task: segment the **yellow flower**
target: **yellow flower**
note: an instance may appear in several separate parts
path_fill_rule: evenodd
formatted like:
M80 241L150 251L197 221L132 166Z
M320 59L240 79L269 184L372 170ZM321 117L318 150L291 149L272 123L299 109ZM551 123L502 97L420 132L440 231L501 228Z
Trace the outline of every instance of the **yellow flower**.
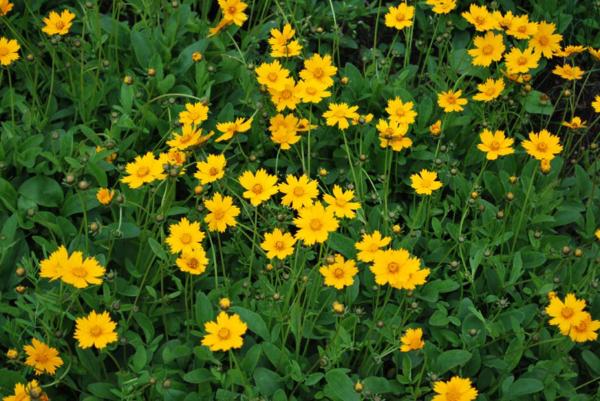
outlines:
M276 60L271 63L263 63L255 69L257 75L257 79L258 83L265 86L270 89L282 90L283 89L290 72L286 68L282 67L281 63Z
M478 93L473 96L473 100L477 101L481 101L488 102L493 100L499 97L505 88L505 84L502 78L495 80L492 78L488 78L485 82L477 85Z
M226 164L226 160L223 154L216 155L212 154L207 156L206 161L198 162L196 166L197 166L197 172L193 175L204 185L214 182L224 177Z
M343 314L345 311L345 305L337 301L334 301L332 305L332 308L334 312L338 314Z
M319 54L315 54L304 62L304 69L300 71L300 77L305 81L315 80L323 84L326 89L333 85L333 81L332 77L336 74L337 68L332 63L332 59L330 55L320 56Z
M43 390L37 380L32 380L25 385L21 383L16 383L13 391L13 395L7 396L1 399L4 401L48 401L49 399L47 395ZM37 396L34 398L32 397L32 393Z
M272 133L270 138L274 143L279 144L282 150L289 150L293 144L297 143L301 139L297 134L297 129L298 119L292 114L285 115L281 114L277 114L270 119L269 131Z
M564 121L560 124L573 130L587 128L587 123L586 121L582 121L580 117L574 116L570 122Z
M14 5L8 0L0 0L0 16L4 16L8 14L12 9Z
M299 55L301 53L302 47L297 40L291 40L295 34L295 31L289 23L284 25L283 29L280 31L274 28L270 32L271 37L268 41L271 46L271 57L291 57Z
M61 278L63 282L70 284L77 288L85 288L92 284L101 284L105 270L94 257L88 257L83 260L83 253L79 251L74 251L67 261L62 267L62 273Z
M326 209L320 202L298 210L298 217L294 219L294 223L298 229L296 233L296 239L301 239L305 245L311 245L315 243L322 243L326 241L330 232L334 232L338 227L338 222L335 218L333 213L330 209Z
M6 354L6 358L10 360L14 360L18 358L19 354L17 350L13 348L11 348L7 350Z
M379 251L390 244L391 238L386 236L382 236L380 232L376 230L371 234L363 234L360 242L355 243L355 248L359 251L357 255L358 260L365 262L372 262Z
M414 123L417 115L417 111L414 111L414 106L413 102L403 102L399 97L395 97L397 98L387 100L387 104L386 111L390 116L390 120L398 123L399 124L404 124L408 125Z
M324 278L324 282L326 286L332 286L339 290L340 290L347 286L351 286L354 282L354 277L358 272L358 270L353 259L345 260L343 256L338 254L334 258L334 262L326 266L322 266L319 271Z
M537 67L541 56L539 52L536 52L534 48L530 47L524 50L523 51L515 47L510 52L505 55L505 63L508 73L510 74L527 73L529 70Z
M208 225L210 231L224 232L228 226L234 227L237 223L235 217L239 215L240 209L233 204L233 199L229 196L223 196L219 193L215 193L212 199L208 199L204 200L204 205L210 213L206 215L204 220Z
M581 53L587 50L587 48L583 46L579 45L568 45L562 49L555 52L554 54L555 56L564 57L562 58L568 57L572 55ZM593 55L593 52L589 51L591 52L589 53Z
M333 211L336 217L341 218L347 217L348 218L354 218L356 214L355 210L360 208L360 203L351 201L355 195L353 190L343 191L339 185L334 185L333 191L333 195L325 194L323 196L323 200L328 204L327 208Z
M494 12L493 14L498 22L499 27L503 29L507 30L511 28L511 25L515 17L511 11L509 9L504 15L499 11Z
M319 103L323 99L327 97L331 96L331 92L328 91L326 86L321 82L314 79L307 80L300 80L294 89L298 92L297 96L305 103Z
M169 246L171 253L175 254L181 252L190 252L197 248L206 235L201 231L199 222L191 222L184 216L178 223L169 225L169 235L165 241Z
M566 64L562 66L556 65L552 72L556 75L562 78L570 81L577 80L581 79L585 71L577 66L573 66Z
M594 341L599 337L597 332L600 328L600 321L596 320L592 320L591 316L588 312L583 312L583 317L581 321L576 325L572 325L569 334L569 336L573 341L578 342Z
M516 16L512 19L510 24L506 32L507 34L516 38L517 39L528 39L537 32L537 24L534 22L530 22L527 14L523 14L525 15Z
M99 202L103 205L109 205L114 197L115 191L111 189L105 188L99 188L96 194L96 197Z
M265 233L264 240L261 244L261 247L266 253L269 259L277 258L282 260L294 253L294 246L296 239L291 234L282 232L279 228L275 228L271 233Z
M591 104L593 108L596 113L600 113L600 95L596 95L593 102Z
M438 136L441 134L442 128L442 124L441 120L438 119L435 123L430 126L429 129L430 134L434 136Z
M167 171L173 172L174 167L179 173L179 175L184 175L186 168L185 170L184 164L186 160L186 152L182 151L175 148L169 148L168 152L159 154L158 159L164 170Z
M26 353L27 357L25 364L34 368L37 375L44 373L47 373L51 375L55 374L57 368L63 365L63 360L61 359L57 350L34 338L31 345L24 346L24 352Z
M442 183L436 180L438 177L436 172L429 171L423 168L418 174L414 174L410 176L411 182L411 187L415 190L417 194L424 195L431 195L435 191L442 187Z
M225 297L226 298L221 298L219 301L219 307L223 310L228 310L231 306L231 301L230 299Z
M596 230L595 233L596 238L600 241L600 228Z
M207 333L203 338L201 343L212 351L227 351L231 349L238 349L242 347L243 343L243 336L247 330L247 325L241 320L239 315L235 314L229 315L225 312L221 311L215 321L206 322L204 326L205 330Z
M379 285L383 285L388 284L394 288L399 289L414 289L417 284L424 284L426 276L430 273L428 269L420 269L420 260L413 256L411 256L407 250L401 248L396 250L390 249L377 252L374 256L372 265L370 269L375 276L375 282Z
M279 191L284 194L281 203L286 206L291 206L293 209L298 210L306 206L310 206L319 193L317 180L310 180L305 174L297 178L289 174L286 178L286 182L279 184Z
M67 250L63 244L57 250L50 254L48 258L41 261L40 264L40 277L49 279L52 281L61 278L65 267L67 265L69 257Z
M10 40L2 36L0 39L0 65L7 66L19 58L18 52L21 47L15 39Z
M405 3L401 3L396 7L389 7L388 13L385 16L385 25L388 27L395 28L399 30L409 27L413 25L413 21L415 8L413 6L409 6Z
M65 9L59 15L56 11L51 11L48 17L44 18L43 21L45 25L41 30L48 35L64 35L68 34L76 14L71 13L70 11Z
M546 159L542 159L541 161L540 159L540 169L542 173L547 174L551 171L551 163L550 161Z
M192 125L183 125L181 134L175 134L172 140L167 141L167 145L173 148L180 150L185 150L189 148L193 147L202 143L202 130L196 128Z
M208 114L209 108L201 102L193 103L185 103L185 110L179 113L179 122L184 125L199 125L208 119Z
M83 349L89 348L93 346L99 349L103 349L109 344L117 341L118 337L116 331L116 323L111 318L108 312L96 313L95 311L91 311L86 317L76 318L76 327L74 337L78 342L79 347Z
M502 35L497 35L490 31L487 31L484 36L476 36L474 40L475 48L468 50L469 55L473 58L472 64L476 66L481 66L488 67L492 62L501 61L505 47Z
M499 29L499 25L497 20L491 12L484 6L479 6L475 4L471 4L468 12L466 11L461 14L464 19L474 26L477 31L486 31L490 30Z
M349 124L348 120L359 119L359 115L357 112L359 106L349 106L345 103L329 103L328 110L322 115L326 120L326 124L329 126L334 126L337 124L340 129L344 130L348 128Z
M560 140L558 136L552 134L544 128L539 133L529 132L529 139L522 142L522 145L528 154L536 159L540 160L544 159L550 161L554 159L555 155L561 152L563 148L560 144Z
M205 251L201 245L197 245L190 249L183 251L176 261L176 265L179 267L180 271L189 273L193 275L199 275L204 272L209 261L206 255Z
M592 57L598 61L600 61L600 49L595 49L591 47L589 47L588 50L589 54L593 56Z
M219 142L231 139L236 133L242 133L248 131L251 127L253 119L252 117L246 120L243 118L238 118L233 122L228 122L218 123L216 127L218 131L224 133L214 141Z
M538 53L549 59L553 57L554 53L561 49L560 43L562 40L562 35L554 33L556 28L555 24L544 22L537 23L537 30L529 42L529 45Z
M456 8L456 0L426 0L426 4L433 6L432 11L437 14L448 14Z
M241 27L248 17L244 11L248 6L247 4L242 1L238 0L218 0L219 5L223 14L223 20L234 24Z
M401 342L402 344L400 348L401 352L409 352L413 350L418 350L423 348L425 344L422 338L423 332L421 328L414 329L408 328L404 334L401 338Z
M300 94L296 86L294 79L290 77L283 80L283 84L281 89L269 88L269 92L271 96L272 101L276 107L277 111L281 111L287 108L292 110L296 109L297 104L301 102Z
M488 160L496 160L498 157L513 154L514 150L512 147L514 139L505 137L504 131L497 130L493 133L489 129L484 129L480 136L481 143L476 146L481 151L485 153Z
M454 375L448 382L439 381L435 382L433 389L436 394L431 401L472 401L477 398L478 392L472 385L470 378L462 378Z
M278 192L277 181L277 176L268 174L265 169L259 169L254 175L251 171L246 171L240 176L239 181L242 187L246 190L243 194L244 198L249 199L252 205L257 206L270 198Z
M127 184L130 188L135 189L140 187L146 183L150 183L158 179L164 178L164 174L163 167L159 161L154 156L151 151L142 156L138 155L133 162L128 163L125 168L128 175L121 180L122 182Z
M192 54L192 61L198 63L196 62L200 62L203 58L203 56L201 52L197 51Z
M580 324L585 319L584 310L586 303L583 299L580 300L576 298L574 294L570 293L566 295L564 302L557 297L551 299L549 304L544 311L552 318L549 322L552 325L558 326L560 331L564 335L568 335L572 327Z
M450 112L461 111L465 108L463 106L468 103L467 99L461 98L462 92L461 90L454 91L450 90L438 94L438 104L446 113Z

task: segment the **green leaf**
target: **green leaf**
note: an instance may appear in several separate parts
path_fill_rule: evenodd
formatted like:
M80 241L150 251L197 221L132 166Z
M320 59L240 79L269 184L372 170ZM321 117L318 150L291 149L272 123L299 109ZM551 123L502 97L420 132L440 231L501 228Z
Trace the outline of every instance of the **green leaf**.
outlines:
M465 350L451 350L442 353L438 358L435 364L436 366L436 371L438 374L442 374L458 366L461 366L465 364L471 359L472 355L471 353Z
M328 242L331 248L343 255L346 258L353 258L356 252L354 245L355 241L343 235L336 232L330 234Z
M508 391L507 396L511 399L525 395L536 393L542 391L544 388L544 384L540 380L531 378L525 378L517 380L511 384Z
M19 187L18 192L23 196L41 206L52 207L57 207L63 202L63 193L59 184L50 178L43 176L36 176L27 180Z
M325 378L327 383L323 390L327 397L334 401L359 401L360 399L359 395L354 389L354 382L346 375L347 369L333 369L326 373Z
M544 94L540 92L536 91L531 91L528 95L523 98L523 106L526 112L533 114L552 115L554 108L551 103L548 97ZM544 96L543 101L542 99L542 95Z
M199 384L212 381L215 379L211 372L205 368L199 368L186 373L183 377L183 380L189 383Z
M269 341L270 337L269 331L262 317L258 314L254 312L244 308L240 307L233 307L230 309L234 312L239 314L242 320L248 325L249 329L264 339L264 340Z
M284 380L276 373L268 369L260 367L254 371L253 376L259 391L263 395L268 397L275 393L281 386Z

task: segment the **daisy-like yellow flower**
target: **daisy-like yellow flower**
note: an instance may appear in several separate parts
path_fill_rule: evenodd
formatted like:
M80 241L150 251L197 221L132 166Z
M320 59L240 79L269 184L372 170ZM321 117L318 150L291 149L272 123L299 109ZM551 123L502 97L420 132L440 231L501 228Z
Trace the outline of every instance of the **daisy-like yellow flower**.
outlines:
M310 79L308 80L302 80L298 82L295 88L298 93L297 96L305 103L319 103L323 99L331 96L331 92L328 91L326 86L321 82L314 79Z
M184 125L194 125L198 126L208 119L208 113L209 109L206 105L201 102L193 103L185 103L185 110L179 113L179 122Z
M43 373L47 373L51 375L55 374L57 368L63 365L63 361L60 357L57 349L50 347L44 343L34 338L32 341L31 345L24 346L24 350L27 356L25 364L35 369L35 373L39 375Z
M283 29L280 31L274 28L270 32L271 37L268 42L271 46L271 56L276 58L281 57L293 57L298 55L301 53L302 47L297 40L292 40L295 34L295 31L289 23L284 25Z
M321 83L326 88L333 86L333 81L332 77L336 74L338 68L333 65L331 56L327 54L323 56L315 54L304 61L304 68L300 72L300 77L305 81L309 81L314 80Z
M173 254L181 252L190 252L197 248L206 235L201 231L199 222L190 222L185 216L177 223L169 225L169 235L165 241Z
M296 240L291 234L282 232L279 228L275 228L271 233L265 233L264 240L261 244L261 247L266 253L269 259L277 258L282 260L293 254Z
M414 289L417 284L423 284L426 278L429 273L429 269L420 269L420 260L413 256L411 256L407 250L401 248L396 250L390 249L377 252L374 256L372 265L370 269L375 276L375 282L379 285L383 285L388 284L394 288L399 289ZM415 279L419 276L420 280Z
M271 96L271 100L276 107L276 111L282 111L286 109L295 110L297 106L297 104L301 102L301 98L294 79L290 77L283 80L283 85L281 89L269 88L269 93Z
M344 191L339 185L334 185L332 195L326 194L323 195L323 200L328 204L327 208L333 211L336 217L341 218L347 217L348 218L354 218L356 215L355 210L360 208L360 202L351 202L355 195L353 190Z
M478 101L488 102L493 100L499 97L505 88L505 84L502 78L495 80L492 78L488 78L485 82L477 85L478 93L473 96L473 100Z
M539 133L531 132L529 134L529 139L522 142L523 147L529 155L539 160L546 160L551 161L555 156L561 152L563 148L560 142L560 138L557 136L552 134L544 128Z
M319 271L324 278L324 284L327 286L332 286L337 289L340 290L347 286L351 286L354 282L354 276L359 272L353 259L345 260L342 255L337 254L334 258L334 262L320 268Z
M508 73L510 74L527 73L531 69L538 67L541 53L537 52L533 47L529 47L523 51L515 47L505 55L505 63Z
M143 184L150 183L158 179L161 179L165 177L162 165L154 156L151 151L142 156L138 155L133 162L128 163L125 168L125 170L128 175L120 180L131 188L134 189L141 187Z
M3 401L38 401L48 401L49 399L46 393L45 393L37 380L32 380L25 385L21 383L16 383L13 390L13 394L2 398ZM31 394L35 394L38 397L32 398Z
M62 281L77 288L85 288L90 285L102 283L102 277L105 272L105 268L101 266L97 260L93 257L83 258L83 253L79 251L75 251L70 256L66 263L64 264L61 277Z
M507 34L517 39L529 39L537 30L537 23L529 21L529 18L527 14L523 14L525 15L516 16L512 19L510 24L506 30Z
M224 177L226 164L226 157L222 154L217 155L211 154L207 156L206 161L202 161L197 163L197 171L193 176L199 180L201 184L205 185L216 181Z
M498 21L490 11L484 6L480 6L472 3L469 8L469 11L466 11L461 14L464 19L474 26L476 30L481 32L490 30L499 29Z
M566 295L564 302L557 297L551 299L549 304L545 309L546 312L551 319L549 322L551 325L558 326L561 334L568 335L572 327L580 324L585 319L584 310L586 304L585 300L576 298L574 294L570 293Z
M442 124L441 120L438 119L436 122L431 125L430 124L429 130L430 134L434 136L438 136L441 134L442 130Z
M580 45L569 45L567 46L566 46L562 49L555 52L554 55L556 56L565 58L577 54L583 53L584 51L589 50L585 47Z
M401 344L400 348L401 352L409 352L413 350L418 350L423 348L425 344L424 340L422 338L423 334L423 330L420 328L413 329L409 328L405 332L401 338Z
M579 324L572 326L569 333L569 336L573 341L578 342L595 341L598 337L597 331L600 330L600 321L596 320L592 320L591 315L587 312L583 312L583 317Z
M507 30L511 28L511 25L515 17L515 15L510 10L503 14L500 11L494 12L494 16L495 16L501 29Z
M470 378L462 378L458 376L454 376L448 382L438 381L434 383L433 389L436 394L431 401L472 401L477 398L478 392L472 385Z
M413 25L413 21L415 9L414 6L409 6L405 3L401 3L395 7L389 7L388 13L385 16L385 24L387 27L394 28L400 30Z
M303 208L298 211L298 217L294 219L294 223L298 229L296 233L296 239L302 240L305 245L312 245L316 243L322 243L326 241L330 232L337 230L339 224L334 215L333 211L324 207L319 201L314 204Z
M600 61L600 49L595 49L591 47L589 47L588 50L589 53L595 60Z
M2 36L0 39L0 65L7 66L14 62L16 60L20 58L18 53L20 46L16 40L12 39L8 39Z
M180 271L192 274L193 275L200 275L205 271L209 261L207 257L204 249L201 245L197 245L197 246L187 250L183 251L176 261L176 265L179 267Z
M169 171L171 175L174 172L173 167L179 172L179 175L184 175L186 170L184 164L187 158L186 153L182 151L175 148L171 148L166 152L159 154L158 159L164 170Z
M114 197L115 191L111 189L105 188L99 188L96 194L96 197L99 202L103 205L109 205Z
M575 80L579 80L583 77L584 71L577 66L573 66L566 64L562 66L556 65L552 72L556 75L566 80L572 81Z
M175 134L171 140L167 141L167 145L173 148L180 150L185 150L192 147L199 145L202 141L202 130L197 128L193 125L183 125L181 134Z
M393 99L389 99L387 102L386 112L388 113L391 120L400 124L404 124L408 125L414 123L418 113L414 110L414 106L413 102L403 102L398 96Z
M359 119L360 117L357 111L359 106L349 106L345 103L329 103L328 110L322 115L326 120L326 124L329 126L334 126L337 124L340 129L343 130L347 129L349 126L348 120Z
M291 206L293 209L298 210L306 206L310 206L314 200L319 194L317 181L311 180L305 175L303 175L297 178L289 174L286 178L286 182L279 184L279 191L284 194L281 203L286 206Z
M437 14L448 14L456 8L456 0L425 0L426 4L433 6L432 11Z
M245 11L248 6L246 3L240 0L218 0L218 3L223 15L223 21L225 21L229 24L234 24L241 27L248 17L244 11Z
M245 132L249 130L253 121L252 117L246 120L243 118L238 118L233 122L226 122L218 123L216 127L218 131L222 132L222 135L214 141L219 142L231 139L235 134Z
M268 174L265 169L259 169L254 175L251 171L246 171L240 176L239 181L242 187L246 190L243 194L244 198L249 199L253 206L257 206L271 198L275 194L278 192L277 181L277 176Z
M51 253L48 258L45 259L40 262L40 277L50 279L50 282L61 278L65 267L67 265L69 257L66 247L62 244L58 249Z
M237 223L235 217L239 215L240 209L233 204L233 199L229 196L223 196L219 193L215 193L212 199L208 199L204 200L204 205L210 213L206 215L204 220L208 225L210 231L224 232L228 226L234 227Z
M116 324L111 318L108 312L97 313L96 311L91 311L87 316L76 319L76 327L74 337L78 342L79 347L83 349L89 348L93 346L98 349L103 349L109 344L117 341L118 337L116 330Z
M515 153L512 146L514 142L514 139L505 137L504 131L498 130L494 132L487 129L484 129L480 136L481 143L477 145L478 149L486 154L487 160L495 160L499 157Z
M536 52L549 59L553 57L555 52L559 51L561 47L560 43L562 40L562 35L555 33L556 27L554 23L541 22L537 24L537 28L535 33L531 38L528 45L533 48Z
M281 114L278 114L270 118L270 123L269 130L271 133L270 139L275 143L279 145L281 150L289 150L291 146L299 141L301 137L297 135L300 120L292 114L285 115Z
M12 9L14 5L8 0L0 0L0 16L4 16L8 14Z
M594 110L596 113L600 113L600 95L596 95L594 99L594 100L591 105Z
M243 336L247 330L247 325L241 320L239 315L235 314L229 315L225 312L221 311L215 321L206 322L204 328L207 333L203 338L201 343L212 351L227 351L231 349L238 349L242 347L243 343Z
M6 352L6 358L10 360L14 360L18 358L19 354L19 353L16 349L12 348L9 348Z
M48 35L64 35L68 34L71 27L72 27L72 23L75 18L75 14L71 13L69 10L65 9L59 14L55 11L51 11L48 17L44 17L43 21L45 25L41 30Z
M437 103L446 113L451 112L455 112L464 110L464 106L468 103L467 99L461 97L463 92L460 90L455 91L451 90L447 90L449 91L444 91L438 94L438 98Z
M255 69L257 76L257 80L259 84L264 85L269 89L282 90L290 73L288 69L284 68L278 60L276 60L271 63L263 63Z
M360 242L355 243L355 248L359 251L357 255L358 260L365 262L372 262L374 259L376 254L383 248L389 245L391 241L391 237L382 236L380 232L376 230L371 234L363 234Z
M576 116L572 118L570 122L564 121L560 124L573 130L587 128L587 122L582 120L580 117Z
M435 191L442 187L442 183L436 180L438 177L436 172L425 170L427 169L422 169L418 174L414 174L410 176L411 182L411 187L415 190L417 194L422 195L431 195Z
M501 61L505 48L502 34L497 35L490 31L487 31L484 36L476 36L474 41L475 48L468 50L469 55L473 58L472 63L473 65L487 67L493 62Z

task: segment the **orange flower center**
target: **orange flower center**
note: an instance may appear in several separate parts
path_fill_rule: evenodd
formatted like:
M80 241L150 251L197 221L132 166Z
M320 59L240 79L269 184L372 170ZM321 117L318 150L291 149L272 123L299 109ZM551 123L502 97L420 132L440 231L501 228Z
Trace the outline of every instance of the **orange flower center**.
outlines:
M310 228L315 231L316 231L320 230L323 226L322 220L315 218L310 221Z
M520 56L517 61L517 64L522 66L527 64L528 60L526 57L522 56Z
M283 249L285 244L284 243L283 241L276 241L275 246L276 249L281 250Z
M453 95L448 95L446 98L446 102L449 104L455 104L456 102L456 97Z
M198 113L194 111L195 112L190 112L189 114L189 118L194 121L198 120L200 118L199 113Z
M88 274L87 270L82 266L79 266L72 269L71 272L74 276L81 278L85 278Z
M210 167L209 171L209 175L214 176L216 176L218 173L218 169L214 167Z
M388 270L390 273L394 273L398 271L399 270L399 266L396 262L392 262L388 264Z
M45 364L49 359L47 353L38 353L40 354L35 355L34 360L35 358L35 361L41 364Z
M574 315L574 312L572 308L568 307L564 307L561 311L561 315L566 319L568 319Z
M445 395L447 401L460 401L462 397L462 393L459 389L453 388L449 388L451 389L448 389Z
M301 187L296 187L295 189L294 187L293 193L294 195L299 197L304 195L305 192L303 188Z
M574 327L575 330L581 332L585 332L587 329L587 321L585 320L584 319L581 323L575 326Z
M310 95L315 95L317 92L315 88L313 87L307 87L306 89L306 93Z
M197 269L199 265L198 260L195 258L190 258L192 259L188 260L188 267L193 270Z
M10 51L9 50L8 48L4 47L0 47L0 57L2 57L8 55Z
M543 46L547 46L549 43L549 38L546 36L542 36L538 38L538 42Z
M548 147L546 143L545 142L541 142L537 144L537 150L543 152L547 151Z
M183 244L188 244L192 241L192 237L189 233L185 233L181 235L180 240Z
M148 175L150 171L150 169L146 166L142 166L138 168L137 172L137 176L141 178L142 178Z
M223 340L225 340L229 338L231 333L229 329L225 328L220 328L218 332L218 337Z
M490 144L490 149L494 151L496 151L500 149L500 143L497 141L492 141Z
M213 214L215 218L215 219L220 220L225 216L225 212L224 211L219 209L219 210L214 211Z
M231 14L235 14L237 12L237 8L235 6L231 6L228 8L228 12Z
M525 33L527 29L528 28L524 25L520 26L519 26L517 30L519 31L517 32L524 33Z
M486 22L485 18L481 16L479 16L475 17L476 26L477 25L482 25Z
M292 96L292 92L288 89L286 89L281 92L281 97L284 99L290 99Z
M396 16L396 21L400 22L404 22L402 21L406 20L406 18L404 14L402 13L397 13Z
M344 207L347 203L348 202L344 199L338 198L336 198L336 205L340 207Z
M316 68L313 72L313 76L318 79L323 77L324 76L324 72L322 68L318 67L320 68Z
M58 30L62 30L65 26L65 24L62 20L58 20L55 25Z
M278 78L278 74L274 72L270 72L267 77L269 81L276 82Z
M102 329L103 328L98 325L93 325L95 326L91 327L90 332L89 332L92 337L97 337L101 335L103 331Z
M333 273L335 277L339 279L343 277L344 275L344 270L341 268L336 268Z
M257 183L252 188L252 192L256 193L254 194L259 194L263 192L263 187L262 185Z
M493 46L488 44L489 45L485 45L482 49L482 53L485 55L489 55L492 54L493 50L494 50Z

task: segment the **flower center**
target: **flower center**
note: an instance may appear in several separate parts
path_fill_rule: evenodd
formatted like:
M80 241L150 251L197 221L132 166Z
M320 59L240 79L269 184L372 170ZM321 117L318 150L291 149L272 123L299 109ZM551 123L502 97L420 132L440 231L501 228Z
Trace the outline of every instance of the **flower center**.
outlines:
M198 121L200 117L198 113L194 111L195 112L190 112L189 116L191 120L196 121L197 119Z
M101 327L98 325L94 325L90 330L90 335L93 337L99 337L102 333L103 332L102 327Z
M36 362L43 364L47 362L49 358L48 359L48 355L45 353L39 353L41 354L37 354L35 357Z
M226 215L225 214L224 210L219 209L219 210L214 211L213 214L216 219L219 220L224 219L222 218Z
M527 64L528 60L526 57L522 56L518 58L517 63L517 64L522 66Z
M587 321L585 320L584 319L581 323L575 326L574 325L575 330L579 331L580 332L585 332L587 329Z
M216 176L218 173L218 169L214 167L211 167L209 170L209 175L214 176Z
M316 231L320 230L323 226L322 220L315 218L310 221L310 228L315 231Z
M180 239L183 244L189 244L192 240L192 236L188 233L183 233L180 238Z
M459 389L451 388L446 393L446 400L449 401L460 401L460 400L462 397L462 393Z
M574 315L574 312L572 308L568 307L564 307L561 311L561 314L566 320Z
M344 275L344 270L341 268L336 268L334 271L334 276L339 279L343 277Z
M456 98L452 95L448 95L450 96L447 96L446 100L448 104L455 104L456 102Z
M88 273L86 269L84 267L80 266L73 268L71 272L74 276L81 278L85 278L86 277Z
M543 46L547 46L549 42L549 38L546 36L542 36L538 38L538 42Z
M197 259L196 258L192 258L188 260L188 267L193 270L195 270L197 269L199 264Z
M347 203L348 202L344 199L338 198L336 198L336 205L340 207L344 207Z
M296 187L295 189L294 187L293 193L294 195L299 197L304 195L305 192L303 188L301 187Z
M9 49L5 47L0 47L0 57L1 57L5 56L9 54Z
M262 193L263 189L263 187L262 185L257 183L258 184L253 185L252 190L255 194L259 194Z
M488 44L489 45L485 45L482 49L482 53L485 55L489 55L492 54L493 50L494 50L493 46Z
M480 16L477 16L475 19L476 24L479 25L483 25L485 22L486 21L484 17Z
M404 14L403 13L399 13L397 14L396 15L396 20L399 22L401 22L405 20L406 19Z
M545 152L548 148L547 144L543 142L541 142L537 144L537 149L540 151Z
M137 172L137 176L141 178L142 178L148 175L150 170L149 169L147 166L142 166L138 168Z
M497 141L492 141L490 145L490 149L494 151L496 151L500 149L500 143Z
M388 270L390 273L394 273L398 271L399 270L399 266L396 262L392 262L388 264Z
M65 27L65 23L61 20L60 20L56 22L56 28L60 30L64 28Z
M289 89L285 89L285 90L281 92L281 97L284 99L290 99L292 97L292 93Z
M276 80L277 82L278 74L274 72L270 72L267 77L269 81L275 82Z
M235 6L231 6L228 8L228 12L231 14L235 14L237 12L237 8Z
M322 78L324 76L324 72L322 68L316 68L313 73L313 76L316 78Z
M275 246L276 249L281 250L284 248L284 244L283 241L276 241Z
M525 33L527 29L528 28L524 25L523 25L519 27L518 26L518 31L521 33Z
M315 95L317 92L315 88L313 87L307 87L306 90L307 94L311 95Z
M226 328L220 328L218 332L218 337L222 339L223 340L225 340L229 338L231 333L230 334L230 330Z

